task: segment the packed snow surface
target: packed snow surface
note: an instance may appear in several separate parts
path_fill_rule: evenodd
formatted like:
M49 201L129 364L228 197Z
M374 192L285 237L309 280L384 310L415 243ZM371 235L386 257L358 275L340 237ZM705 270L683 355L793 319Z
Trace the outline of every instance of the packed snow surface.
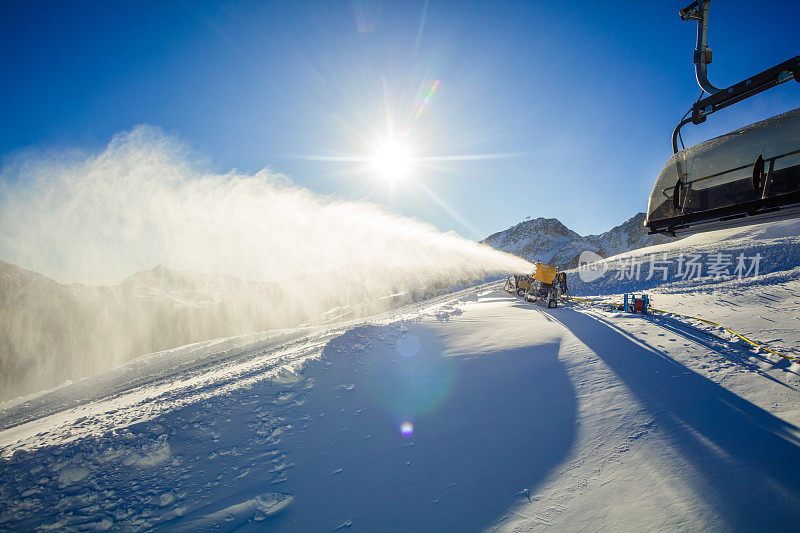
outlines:
M354 530L364 531L567 530L796 530L800 520L800 365L722 335L720 330L682 318L676 323L578 302L550 310L509 295L496 283L471 288L360 321L270 332L201 343L140 358L109 372L44 393L4 403L0 416L0 530L141 530L155 528L169 531ZM699 289L668 287L656 297L659 305L692 316L714 316L789 354L800 344L800 286L791 269L766 275L760 284L718 278Z

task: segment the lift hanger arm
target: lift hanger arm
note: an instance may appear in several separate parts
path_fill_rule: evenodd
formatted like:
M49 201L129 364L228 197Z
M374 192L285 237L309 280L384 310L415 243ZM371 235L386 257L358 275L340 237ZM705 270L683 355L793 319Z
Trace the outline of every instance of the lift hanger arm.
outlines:
M792 79L800 82L800 56L796 56L734 85L725 90L713 94L693 104L692 109L692 123L697 124L704 122L707 115Z
M690 122L696 125L705 121L708 115L735 103L792 79L800 82L800 55L733 85L726 89L718 89L709 82L707 76L707 64L711 62L712 51L707 44L708 15L710 0L697 0L679 11L682 20L698 22L697 43L694 53L694 62L698 84L709 96L693 104L690 117L680 122L673 132L672 141L674 154L678 152L677 140L680 129L686 124Z
M710 0L693 1L693 3L679 11L682 20L687 21L697 21L698 25L697 32L697 41L696 48L694 52L694 61L697 81L700 87L707 93L714 94L721 91L709 82L707 76L707 64L712 62L712 49L708 47L707 41L708 21L708 15Z

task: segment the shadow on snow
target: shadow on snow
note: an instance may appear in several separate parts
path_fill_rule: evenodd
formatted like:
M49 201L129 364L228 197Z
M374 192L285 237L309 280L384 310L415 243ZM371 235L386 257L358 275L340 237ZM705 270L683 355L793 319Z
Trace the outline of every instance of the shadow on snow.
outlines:
M566 310L549 312L601 358L633 392L662 429L673 439L676 448L697 473L691 480L697 495L718 514L718 518L733 529L758 530L795 530L800 521L800 447L796 438L791 432L795 427L708 379L688 369L661 351L633 342L610 323L581 313Z
M326 357L303 372L314 382L296 416L306 416L306 424L283 440L283 449L295 465L282 488L296 498L292 509L273 523L278 526L317 531L350 524L354 530L393 531L460 531L484 529L502 515L526 488L533 489L561 462L575 440L576 404L574 389L562 364L557 360L558 343L472 356L442 357L443 347L429 330L412 326L395 346L380 342L358 355L336 352L337 345L353 345L352 331L326 346ZM403 436L400 428L404 422L413 424L413 435ZM372 339L378 329L368 328Z

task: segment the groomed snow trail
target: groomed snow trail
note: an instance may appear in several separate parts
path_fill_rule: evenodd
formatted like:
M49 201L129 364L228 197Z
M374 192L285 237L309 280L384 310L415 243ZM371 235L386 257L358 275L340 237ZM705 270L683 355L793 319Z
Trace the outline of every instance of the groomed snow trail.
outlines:
M498 291L498 284L463 291L364 322L219 341L155 355L96 378L58 389L0 410L0 529L224 531L299 530L403 531L528 530L549 527L558 530L639 530L644 529L793 530L800 521L800 381L795 370L737 346L654 320L572 305L548 310ZM787 333L782 341L796 344L798 339Z

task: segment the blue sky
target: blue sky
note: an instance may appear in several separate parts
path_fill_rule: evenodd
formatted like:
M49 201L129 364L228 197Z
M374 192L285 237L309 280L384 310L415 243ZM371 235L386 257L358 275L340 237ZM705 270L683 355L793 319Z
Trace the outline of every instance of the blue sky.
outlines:
M330 2L5 2L0 12L0 154L6 156L31 147L101 149L115 133L148 123L186 141L212 170L254 172L266 167L290 176L295 183L325 195L378 202L397 212L477 240L532 216L556 217L581 234L602 232L644 209L655 175L671 153L670 131L699 94L691 62L697 25L679 20L680 2L496 2L432 1L377 2L361 0ZM709 77L717 86L727 86L799 53L800 2L714 1L711 6L709 42L715 53ZM414 180L390 185L335 158L365 157L389 127L407 134L414 154L431 159L414 171ZM705 125L684 128L686 142L696 142L800 105L800 86L791 82L712 116ZM420 97L438 80L435 93L420 113Z

